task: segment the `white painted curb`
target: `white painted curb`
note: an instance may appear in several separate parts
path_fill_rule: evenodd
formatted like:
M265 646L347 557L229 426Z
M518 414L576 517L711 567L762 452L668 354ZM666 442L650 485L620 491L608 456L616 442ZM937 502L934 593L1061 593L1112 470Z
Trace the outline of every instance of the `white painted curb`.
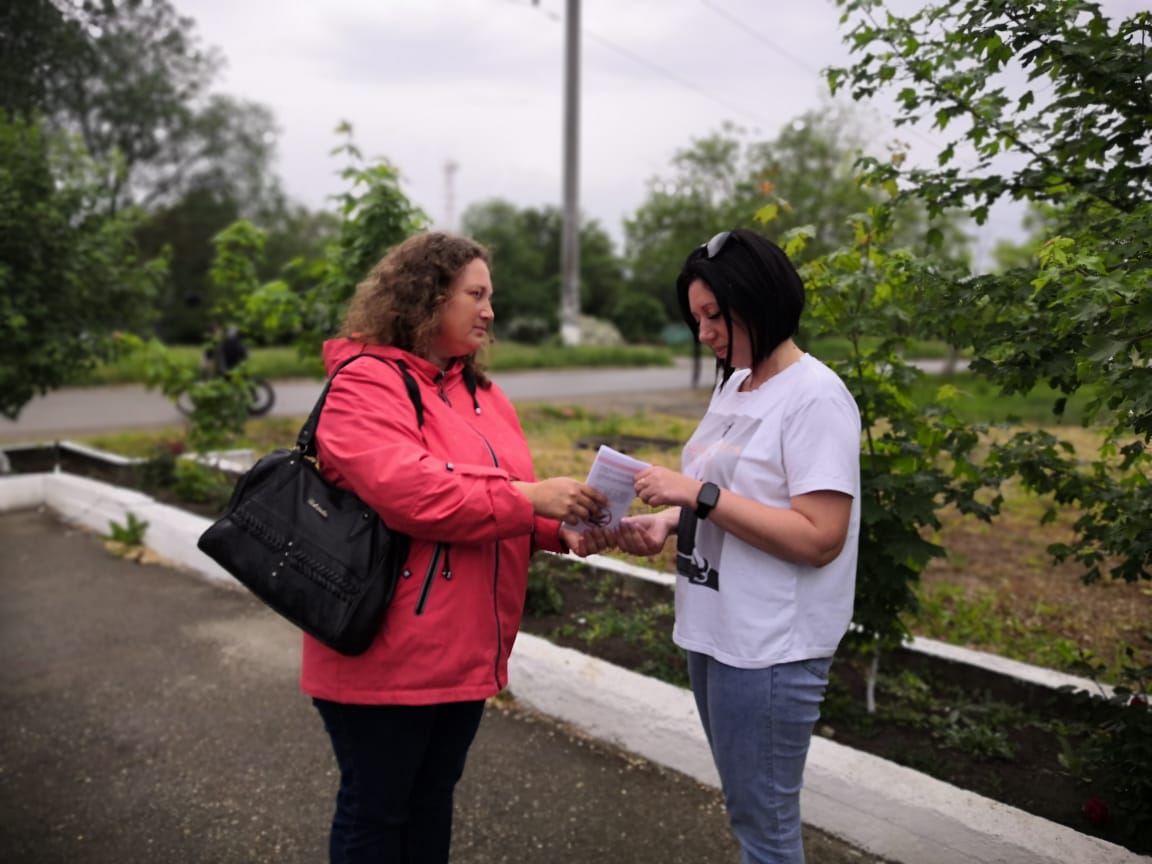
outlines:
M887 761L817 736L813 738L806 768L802 807L805 822L875 855L903 864L1127 864L1149 860L1119 847ZM510 691L518 699L591 735L714 786L720 785L690 692L554 644L530 634L519 635L510 663Z
M175 566L193 571L215 582L241 588L236 580L196 547L196 540L210 523L207 519L160 502L142 493L63 472L0 476L0 513L43 506L53 509L65 520L101 534L109 534L111 523L125 524L129 513L149 524L146 533L147 547Z
M874 855L902 864L1134 864L1151 859L859 751L816 736L812 743L806 771L803 803L804 821ZM516 698L587 733L715 787L719 784L689 691L624 669L525 633L519 636L510 663L511 691ZM148 523L147 545L168 561L223 585L240 587L234 579L195 547L196 540L211 520L157 502L147 495L76 476L58 472L0 477L0 512L48 506L66 520L106 534L112 521L123 523L129 512Z

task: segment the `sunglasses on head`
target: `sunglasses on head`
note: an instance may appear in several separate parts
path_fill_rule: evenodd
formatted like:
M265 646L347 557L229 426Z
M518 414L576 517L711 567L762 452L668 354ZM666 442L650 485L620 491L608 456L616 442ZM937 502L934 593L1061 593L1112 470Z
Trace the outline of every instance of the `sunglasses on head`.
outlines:
M706 259L711 260L717 257L732 236L732 231L721 231L700 247L704 250Z

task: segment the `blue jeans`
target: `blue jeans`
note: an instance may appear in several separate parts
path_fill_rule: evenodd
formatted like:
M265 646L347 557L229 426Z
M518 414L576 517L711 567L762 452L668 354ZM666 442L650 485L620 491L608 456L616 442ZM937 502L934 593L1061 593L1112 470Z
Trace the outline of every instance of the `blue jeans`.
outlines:
M831 657L787 663L760 669L736 669L701 653L688 652L688 667L695 700L720 777L731 828L742 848L741 864L804 864L804 854L801 839L800 796L805 760L827 686Z
M384 864L447 864L449 859L454 788L463 773L466 757L483 715L484 701L421 706L353 705L313 699L330 737L340 772L340 783L329 842L330 864Z

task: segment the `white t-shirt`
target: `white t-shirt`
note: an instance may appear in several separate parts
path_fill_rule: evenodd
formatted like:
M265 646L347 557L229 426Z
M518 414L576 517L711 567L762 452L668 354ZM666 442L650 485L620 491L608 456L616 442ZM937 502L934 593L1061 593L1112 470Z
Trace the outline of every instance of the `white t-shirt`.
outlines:
M853 497L848 537L838 558L823 567L804 566L766 553L720 530L709 520L698 521L692 560L681 559L675 594L676 618L673 636L677 645L739 668L752 668L833 655L849 624L853 610L860 512L860 416L855 401L837 374L808 354L768 380L755 391L741 392L738 388L750 370L735 371L723 389L714 392L709 409L682 452L683 473L691 477L716 483L722 489L776 507L788 508L792 497L816 491L838 491Z

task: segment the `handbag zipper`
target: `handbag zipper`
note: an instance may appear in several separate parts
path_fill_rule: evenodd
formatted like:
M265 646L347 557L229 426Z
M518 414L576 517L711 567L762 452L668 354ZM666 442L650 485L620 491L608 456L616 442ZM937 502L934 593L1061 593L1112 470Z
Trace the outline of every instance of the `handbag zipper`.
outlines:
M446 544L442 542L437 542L434 548L433 554L423 583L419 599L415 611L415 615L422 615L435 577L437 567L439 563L440 557L446 548Z

